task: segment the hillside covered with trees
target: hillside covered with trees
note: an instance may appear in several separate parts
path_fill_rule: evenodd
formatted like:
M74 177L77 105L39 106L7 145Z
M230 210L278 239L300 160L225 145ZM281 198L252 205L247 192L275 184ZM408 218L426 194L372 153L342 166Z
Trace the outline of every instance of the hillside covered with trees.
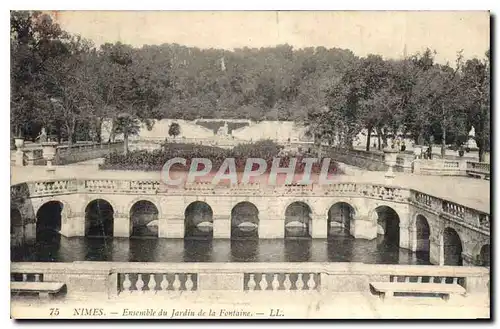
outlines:
M79 139L99 141L101 125L105 118L113 119L116 132L135 132L138 121L152 124L151 119L170 118L188 119L205 118L242 118L256 120L293 120L307 125L318 140L330 141L337 137L344 147L351 147L353 138L363 129L376 133L384 139L389 135L399 132L409 135L419 143L439 142L457 145L464 142L470 129L474 127L480 154L489 148L490 134L490 65L489 52L484 58L464 60L458 51L456 62L445 65L435 63L433 51L429 50L402 60L385 59L375 54L360 58L349 50L323 47L296 49L288 45L256 49L202 49L175 44L149 45L138 48L119 43L105 44L97 48L90 41L65 32L47 16L37 12L11 11L11 127L13 135L33 139L44 126L50 134L73 142Z

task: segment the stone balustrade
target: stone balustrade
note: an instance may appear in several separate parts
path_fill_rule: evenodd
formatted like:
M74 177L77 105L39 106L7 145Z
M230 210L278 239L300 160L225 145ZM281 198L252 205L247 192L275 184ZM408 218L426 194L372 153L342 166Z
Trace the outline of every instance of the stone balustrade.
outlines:
M264 291L271 290L276 291L281 290L285 291L320 290L320 273L305 273L302 272L298 273L244 273L243 281L244 283L243 290L248 291Z
M184 187L169 187L156 180L91 179L66 179L62 180L52 180L24 183L11 186L11 200L66 194L79 193L137 194L154 195L158 194L179 195L257 195L274 197L279 196L316 196L320 197L333 196L359 197L406 203L410 202L414 205L431 211L439 215L444 215L458 222L464 223L475 229L480 229L484 234L489 234L490 222L490 215L486 213L424 193L409 189L377 184L343 182L327 185L307 185L275 186L261 185L257 183L225 186L215 186L207 182L186 183Z
M464 160L433 159L432 160L426 159L417 159L414 161L413 172L417 174L428 175L449 175L456 176L465 175L466 169L466 161Z
M56 156L54 160L54 165L63 165L102 157L111 151L123 148L123 141L117 141L119 142L103 143L99 144L95 143L78 143L70 145L57 145ZM29 166L36 165L45 165L46 161L43 157L43 149L41 145L33 143L21 148L22 153L23 151L24 164Z
M149 273L135 273L118 273L117 276L118 289L117 294L151 294L168 293L174 291L196 291L198 287L196 273L174 273L156 272Z
M417 191L411 190L411 194L410 201L417 206L422 206L438 214L444 215L456 221L467 224L475 229L479 229L485 234L489 235L490 225L490 215L480 211L439 198Z
M470 176L480 177L482 178L489 179L490 177L490 163L480 162L467 161L466 166L466 174Z
M469 267L371 264L355 263L132 263L110 262L75 262L71 263L11 263L12 280L19 281L35 280L36 274L39 281L54 281L67 283L67 296L92 295L107 299L141 295L159 295L176 293L225 292L231 291L236 292L273 294L282 291L293 291L304 294L317 293L329 294L339 292L369 292L369 281L390 282L390 281L423 283L430 282L445 284L458 283L466 289L468 295L488 293L490 274L487 267Z

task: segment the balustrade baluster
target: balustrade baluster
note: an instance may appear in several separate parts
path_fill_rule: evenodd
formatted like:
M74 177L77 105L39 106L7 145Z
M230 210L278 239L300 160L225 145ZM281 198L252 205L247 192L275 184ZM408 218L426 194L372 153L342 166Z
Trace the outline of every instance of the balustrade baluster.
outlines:
M421 283L422 281L422 276L418 276L417 279L417 283Z
M268 286L267 278L265 273L262 273L261 278L261 280L259 282L259 286L261 290L267 290Z
M154 274L150 274L149 280L148 283L148 287L150 291L155 291L156 289L156 285L155 276Z
M279 290L279 285L278 274L274 274L273 276L273 280L271 284L272 288L272 290Z
M255 281L254 274L249 274L249 279L247 285L248 286L248 290L252 291L253 289L254 291L257 285Z
M429 278L429 283L434 283L434 278L435 277L431 276Z
M458 282L458 277L454 277L453 280L453 284L457 284Z
M297 278L296 285L297 290L302 290L304 286L303 277L302 278L302 273L299 273Z
M194 284L191 277L191 274L186 274L186 276L185 287L187 291L192 291L194 286Z
M404 282L407 283L411 282L410 281L410 276L405 276L404 278Z
M285 276L285 278L283 284L285 290L289 291L291 289L292 283L290 279L290 274L286 273Z
M25 282L29 279L28 278L27 274L23 273L22 276L22 281Z
M40 282L41 281L40 278L40 274L35 274L34 277L34 281L36 282Z
M441 277L440 283L443 284L447 283L446 282L446 277Z
M142 291L142 290L145 285L145 284L142 278L142 274L138 274L138 279L137 277L136 285L135 285L137 289L137 291Z
M163 274L162 276L162 280L160 284L161 290L163 291L167 291L169 286L169 282L167 278L166 274Z
M129 274L125 274L125 278L122 285L123 289L123 291L131 292L131 288L132 284L129 277Z
M173 289L177 291L180 290L181 285L181 281L179 279L179 274L175 274L174 276Z
M309 273L309 280L307 282L307 286L309 290L314 290L315 286L316 288L316 283L314 277L314 273Z

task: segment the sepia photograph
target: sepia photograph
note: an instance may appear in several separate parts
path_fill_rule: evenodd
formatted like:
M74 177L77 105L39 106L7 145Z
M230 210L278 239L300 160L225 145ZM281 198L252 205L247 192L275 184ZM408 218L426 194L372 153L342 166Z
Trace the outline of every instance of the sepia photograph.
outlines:
M492 17L487 11L65 11L10 10L10 318L15 319L154 319L158 320L225 319L490 319L490 248L491 64L490 29Z

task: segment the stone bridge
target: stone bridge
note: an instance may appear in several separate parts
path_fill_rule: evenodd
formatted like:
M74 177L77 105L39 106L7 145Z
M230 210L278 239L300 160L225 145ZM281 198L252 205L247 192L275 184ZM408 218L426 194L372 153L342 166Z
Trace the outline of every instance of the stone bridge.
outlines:
M382 234L394 241L398 241L400 247L414 251L429 251L431 263L442 265L489 265L490 214L411 189L379 184L344 182L329 185L287 186L265 186L258 184L219 186L203 183L188 184L179 188L168 187L155 180L98 179L56 179L22 183L11 186L11 243L19 244L34 240L39 229L52 229L67 237L99 235L121 237L127 237L144 234L164 238L183 238L193 235L200 235L206 238L223 239L250 237L265 239L298 238L327 238L341 231L361 239L373 239Z

